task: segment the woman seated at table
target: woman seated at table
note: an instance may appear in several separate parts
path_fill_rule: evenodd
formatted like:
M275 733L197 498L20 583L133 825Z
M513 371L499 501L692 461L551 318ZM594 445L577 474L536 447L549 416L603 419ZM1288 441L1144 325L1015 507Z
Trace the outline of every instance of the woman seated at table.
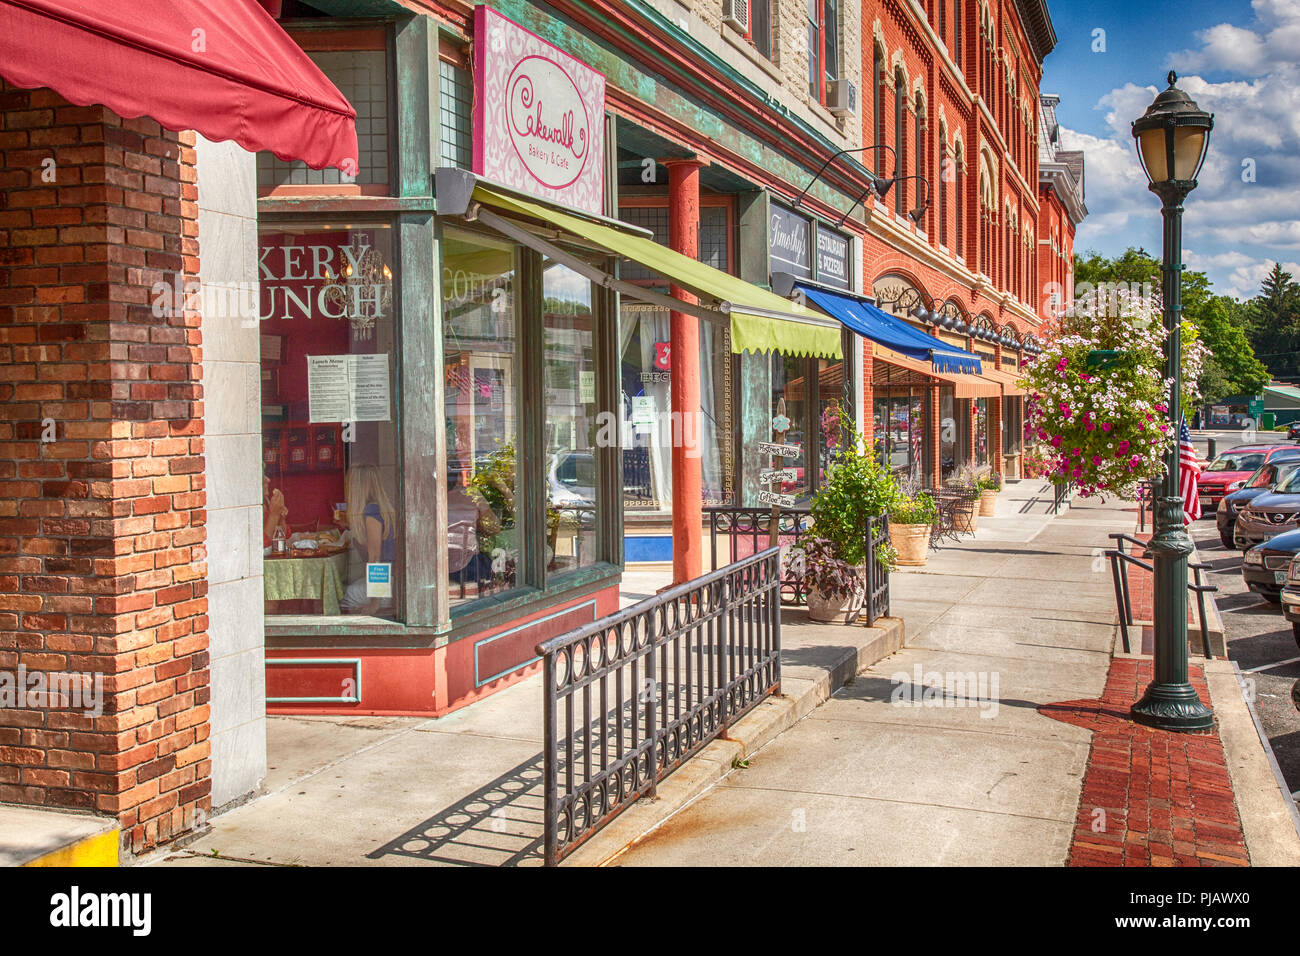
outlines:
M379 467L372 465L356 464L350 467L345 477L346 523L352 534L353 545L366 564L379 563L393 564L396 551L396 511L382 484ZM373 599L367 597L367 576L364 569L361 578L348 586L340 603L342 610L350 612L374 613L381 607L391 605L391 598Z
M264 476L263 488L264 492L264 516L263 520L264 534L264 547L268 547L272 544L277 528L283 527L285 536L288 536L287 518L288 510L284 501L283 492L279 489L272 490L269 476Z

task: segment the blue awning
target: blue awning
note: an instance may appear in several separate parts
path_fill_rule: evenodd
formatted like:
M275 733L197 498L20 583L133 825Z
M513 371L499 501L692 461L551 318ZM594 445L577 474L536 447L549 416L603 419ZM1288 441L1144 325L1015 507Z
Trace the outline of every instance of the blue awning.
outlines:
M859 297L796 282L795 287L811 302L858 334L910 358L931 362L936 372L974 374L981 373L981 361L978 355L943 342L920 331Z

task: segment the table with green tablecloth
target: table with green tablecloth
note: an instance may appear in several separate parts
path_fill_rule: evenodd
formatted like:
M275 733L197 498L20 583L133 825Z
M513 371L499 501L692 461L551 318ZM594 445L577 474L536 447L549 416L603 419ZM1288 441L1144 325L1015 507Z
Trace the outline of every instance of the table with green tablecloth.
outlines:
M333 555L311 556L267 557L264 561L264 588L266 601L287 601L320 600L324 615L339 615L340 602L345 590L344 580L347 568L347 551L342 551Z

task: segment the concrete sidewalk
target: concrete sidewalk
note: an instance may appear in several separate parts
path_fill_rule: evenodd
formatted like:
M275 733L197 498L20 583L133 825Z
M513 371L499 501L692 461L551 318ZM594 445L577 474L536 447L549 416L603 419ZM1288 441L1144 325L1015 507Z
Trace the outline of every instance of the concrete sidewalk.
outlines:
M145 863L169 865L539 865L542 857L542 711L539 675L440 719L355 717L273 717L268 719L269 772L263 795L212 820L209 832L183 847L160 853ZM766 700L669 778L672 790L661 784L659 800L637 803L602 832L603 846L620 849L730 772L733 762L760 748L814 709L861 669L898 649L903 644L903 622L889 618L875 627L814 625L802 610L788 610L783 614L782 696ZM662 568L629 571L624 582L624 605L650 595L670 579ZM580 850L594 863L608 854L593 843Z
M871 669L688 808L615 860L625 865L884 864L929 865L1060 865L1067 859L1090 748L1090 731L1042 717L1037 708L1055 701L1102 696L1113 642L1114 603L1108 567L1096 558L1110 531L1130 530L1135 516L1131 504L1083 502L1049 519L1037 482L1023 482L1003 492L995 519L982 518L977 534L939 552L925 568L893 575L894 606L905 620L910 645Z

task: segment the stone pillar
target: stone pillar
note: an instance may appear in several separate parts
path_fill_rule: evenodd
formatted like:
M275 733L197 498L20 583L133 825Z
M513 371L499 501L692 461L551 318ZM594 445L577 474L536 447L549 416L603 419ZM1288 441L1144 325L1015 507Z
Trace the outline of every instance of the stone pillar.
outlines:
M701 448L686 446L700 440L700 392L701 382L699 318L673 310L670 320L671 366L670 402L674 421L681 424L673 429L672 468L673 528L673 581L679 583L699 577L702 573L702 469ZM669 220L670 248L693 259L698 258L699 212L699 171L703 164L695 160L668 160L663 163L669 168ZM674 284L670 294L685 301L695 301L694 296Z
M0 801L52 808L74 808L115 817L127 852L145 851L201 823L210 806L206 508L200 326L184 289L199 273L193 134L170 133L148 118L122 119L103 107L76 107L48 89L18 90L0 82L0 477L0 692L14 696L23 674L25 699L0 706Z

